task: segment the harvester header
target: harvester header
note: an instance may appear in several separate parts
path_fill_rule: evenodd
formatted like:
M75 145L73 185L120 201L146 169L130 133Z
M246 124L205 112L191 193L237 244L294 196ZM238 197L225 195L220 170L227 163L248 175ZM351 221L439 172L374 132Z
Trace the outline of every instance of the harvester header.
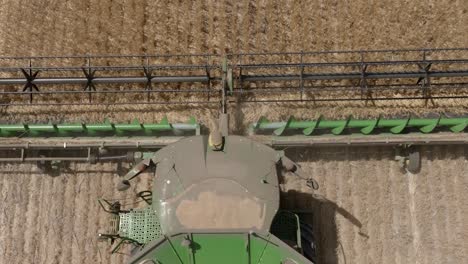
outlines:
M206 54L178 55L60 56L54 57L0 57L0 86L8 87L0 93L5 99L0 104L4 106L25 105L84 105L193 104L201 105L212 104L225 105L241 102L262 103L349 101L362 101L369 103L386 100L423 100L434 105L438 99L467 99L468 57L468 48L455 49L423 49L309 52L229 54L223 56Z
M56 176L71 162L130 162L132 167L118 182L117 190L122 191L129 189L134 179L146 171L152 172L152 188L136 194L147 204L144 208L123 208L119 201L99 200L103 210L109 213L109 226L98 236L111 242L115 254L125 243L132 247L131 264L170 263L264 263L301 264L316 263L316 247L313 227L304 221L303 213L282 208L280 200L280 177L296 176L315 191L319 184L297 164L286 156L285 147L392 145L395 149L395 158L407 172L418 173L421 166L418 145L433 144L468 144L468 116L439 115L429 117L413 116L381 117L370 119L328 119L322 116L312 120L291 118L272 122L263 117L249 127L248 136L230 135L228 114L231 106L239 107L251 103L303 103L307 105L322 102L360 101L366 104L389 100L423 100L426 105L449 99L468 105L468 49L429 49L264 53L212 55L65 56L61 57L0 57L1 107L26 106L30 107L85 106L176 104L219 107L219 126L211 131L191 117L187 122L172 123L165 116L160 122L144 123L139 121L90 123L86 122L0 124L0 162L35 162L43 172Z

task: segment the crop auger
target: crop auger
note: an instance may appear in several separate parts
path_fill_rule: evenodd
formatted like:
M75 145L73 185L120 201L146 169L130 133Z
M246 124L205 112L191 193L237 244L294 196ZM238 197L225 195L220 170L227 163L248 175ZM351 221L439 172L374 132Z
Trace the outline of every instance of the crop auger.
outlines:
M437 100L456 99L466 103L468 70L467 49L313 52L257 54L206 55L33 57L2 57L0 85L7 88L1 92L3 106L28 106L148 104L189 104L198 105L215 104L220 106L219 125L210 133L192 117L187 122L171 123L167 117L156 123L144 123L137 120L128 123L105 121L101 123L0 124L0 162L35 162L44 172L58 174L66 162L105 162L125 159L135 166L119 180L118 190L125 191L130 187L134 178L149 170L154 173L152 189L137 194L148 204L143 208L123 208L119 201L98 200L110 217L109 227L98 236L114 243L113 252L118 252L124 244L132 245L131 264L170 263L316 263L317 249L312 224L304 220L304 213L281 207L280 199L279 176L286 172L299 177L315 190L318 182L302 171L301 167L285 155L284 148L298 147L391 145L397 149L396 158L408 172L417 173L420 168L419 144L467 144L468 117L439 115L430 117L403 116L390 118L381 116L373 119L357 119L350 117L340 120L320 118L309 120L293 118L272 122L263 117L249 127L248 136L229 135L228 108L235 103L297 102L306 104L324 101L361 101L374 104L382 100L423 100L436 105ZM185 94L185 96L160 96L165 94ZM23 86L20 91L13 91L17 85Z

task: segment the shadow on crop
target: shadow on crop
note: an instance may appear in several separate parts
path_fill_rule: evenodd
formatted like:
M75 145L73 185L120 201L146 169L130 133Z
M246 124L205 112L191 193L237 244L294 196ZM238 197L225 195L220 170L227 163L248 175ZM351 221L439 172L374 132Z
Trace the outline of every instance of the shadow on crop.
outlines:
M312 227L317 249L317 263L325 263L329 264L344 263L353 263L348 259L338 238L338 232L336 224L336 216L341 215L355 226L361 229L362 225L358 219L345 209L339 206L335 203L323 197L315 195L311 193L305 193L293 190L281 193L281 208L294 212L299 216L302 221ZM367 234L359 233L362 236L367 237ZM344 262L339 261L339 254Z

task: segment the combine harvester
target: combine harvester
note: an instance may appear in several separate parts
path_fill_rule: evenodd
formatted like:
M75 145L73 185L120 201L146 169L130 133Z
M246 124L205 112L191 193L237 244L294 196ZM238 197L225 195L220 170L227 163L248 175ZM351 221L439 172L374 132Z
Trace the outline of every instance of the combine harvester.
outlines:
M406 170L416 174L421 167L417 145L436 144L467 144L467 116L424 118L419 117L360 119L328 120L321 117L315 120L297 120L292 117L283 122L271 122L264 118L251 125L248 136L229 135L228 109L238 103L271 103L341 101L364 101L367 105L386 100L422 100L427 104L436 104L438 100L455 99L467 103L468 49L442 49L435 50L361 51L259 54L239 54L223 57L207 55L156 56L106 56L10 58L0 58L0 86L6 87L2 92L2 105L9 107L21 105L44 107L62 105L177 104L220 105L219 128L202 136L203 128L192 117L187 123L170 123L166 118L158 123L142 123L137 120L130 123L98 123L0 124L2 162L34 162L46 172L59 174L63 162L102 162L125 159L134 163L134 167L121 179L118 189L124 191L129 188L133 179L145 171L155 171L152 189L137 194L148 204L143 208L123 208L119 202L100 200L103 209L110 213L110 224L107 231L98 236L115 244L112 252L116 252L125 244L133 245L131 263L147 264L152 263L274 263L290 264L316 263L316 248L312 226L303 221L301 213L281 209L279 177L286 170L300 177L312 188L318 188L318 184L293 161L286 157L282 149L291 147L385 145L396 146L397 158ZM23 90L13 90L20 84Z

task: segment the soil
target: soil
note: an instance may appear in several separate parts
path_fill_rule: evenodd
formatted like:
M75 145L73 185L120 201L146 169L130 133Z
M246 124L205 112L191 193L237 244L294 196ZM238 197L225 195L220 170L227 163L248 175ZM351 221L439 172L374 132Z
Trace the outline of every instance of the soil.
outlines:
M464 202L468 185L466 177L468 170L468 147L433 146L421 148L422 166L420 173L412 174L402 170L398 162L394 161L394 149L385 147L332 149L328 148L289 151L289 156L298 160L306 172L319 181L320 189L312 195L310 190L291 175L286 176L285 191L286 206L296 209L313 209L313 215L310 220L319 239L318 248L320 263L463 263L467 253L468 237L466 220L468 216L467 206Z
M277 0L205 1L175 1L49 0L25 1L3 0L0 7L0 55L151 54L253 52L361 49L436 48L468 47L468 4L465 0L393 1L362 0L352 1L283 1ZM464 263L468 256L468 178L467 148L462 146L449 147L435 146L423 148L422 171L414 175L401 172L398 163L394 161L392 149L384 148L300 149L286 151L292 158L300 162L304 169L317 179L321 187L313 196L304 182L287 176L284 185L286 205L292 208L315 209L310 219L317 234L320 263ZM109 244L98 242L97 233L107 226L106 215L96 202L98 197L121 199L129 207L134 206L136 192L148 189L151 175L145 176L126 193L116 193L117 164L69 164L69 170L56 177L45 175L33 164L0 164L0 263L124 263L128 253L109 255ZM369 117L381 114L393 115L422 114L446 112L468 113L468 103L454 100L448 100L425 106L423 102L395 102L366 106L361 103L331 103L299 105L244 105L230 108L232 129L236 133L244 133L248 125L264 114L273 120L285 120L291 115L300 118L313 118L325 113L328 118L348 116ZM121 122L131 121L136 117L145 122L159 121L166 114L171 121L183 121L194 115L206 126L212 127L219 111L218 106L153 106L135 105L118 107L93 106L53 107L10 107L1 109L0 122L101 121L105 118Z

